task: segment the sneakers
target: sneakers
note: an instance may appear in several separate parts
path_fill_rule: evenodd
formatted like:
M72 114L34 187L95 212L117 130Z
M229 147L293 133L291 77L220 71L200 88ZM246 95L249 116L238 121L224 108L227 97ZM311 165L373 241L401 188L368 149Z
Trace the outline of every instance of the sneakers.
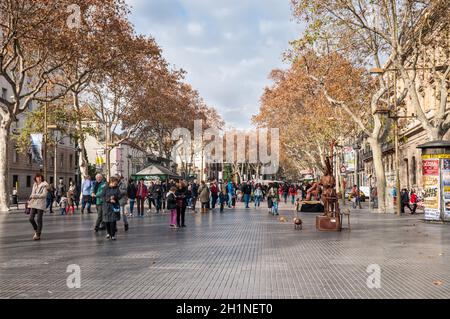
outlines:
M125 224L124 226L124 230L127 231L128 231L129 227L129 224Z
M114 240L115 242L116 238L114 235L112 238L111 236L111 240Z
M111 237L108 233L106 236L106 239L110 239Z
M40 234L39 236L36 232L33 237L34 242L35 241L40 240Z
M173 224L172 225L171 223L170 228L175 229L179 228L177 225Z

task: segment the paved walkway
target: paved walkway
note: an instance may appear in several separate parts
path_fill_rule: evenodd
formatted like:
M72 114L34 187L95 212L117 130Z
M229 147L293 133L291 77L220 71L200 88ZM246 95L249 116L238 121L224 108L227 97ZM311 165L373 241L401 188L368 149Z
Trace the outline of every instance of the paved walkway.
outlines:
M304 229L296 232L291 221L294 213L282 206L281 215L289 217L289 222L280 222L278 218L268 215L266 208L244 210L241 205L238 209L226 209L224 214L212 213L203 215L187 213L187 229L172 230L168 228L169 215L154 215L140 219L131 219L129 232L125 233L120 221L118 238L115 242L104 239L104 233L96 234L92 231L95 215L56 216L45 214L43 238L40 242L32 242L32 229L25 214L4 214L0 216L0 298L432 298L450 298L450 226L422 223L418 217L371 214L364 210L352 214L352 230L339 232L318 232L315 228L315 214L303 214ZM381 267L381 289L370 289L367 285L367 266L376 263ZM67 267L72 264L79 265L81 270L81 289L68 289L67 284Z

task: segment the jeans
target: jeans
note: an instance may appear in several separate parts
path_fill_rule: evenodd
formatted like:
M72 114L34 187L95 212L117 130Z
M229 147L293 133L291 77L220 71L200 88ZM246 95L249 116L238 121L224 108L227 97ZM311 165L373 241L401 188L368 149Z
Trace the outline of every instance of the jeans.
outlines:
M129 199L129 209L130 215L133 215L135 200L136 199Z
M90 212L91 206L91 196L89 195L83 195L82 202L82 210L83 212L85 208L87 205L87 212L90 213L91 211Z
M144 206L145 198L142 198L138 197L137 200L137 206L138 216L144 216Z
M224 209L225 202L221 202L220 205L220 211L221 213L225 210Z
M43 215L44 211L42 210L34 209L34 207L31 211L30 215L29 220L38 236L41 234L43 225ZM37 222L36 224L35 217L37 214Z
M196 211L195 210L196 206L197 198L196 196L192 196L192 210Z
M272 208L272 212L274 215L278 215L278 203L279 202L275 201L274 200Z
M180 226L178 227L185 225L185 216L186 206L182 206L184 207L177 207L177 226Z
M47 198L46 201L46 209L49 209L49 212L52 213L53 213L53 200L54 200L52 196L51 198Z
M159 197L155 199L154 200L155 203L156 201L155 206L158 213L161 209L162 205L162 199Z
M250 194L244 194L244 196L245 208L249 208L250 196Z
M128 218L127 218L125 206L120 206L121 216L122 214L124 225L128 225Z
M262 196L258 195L256 196L255 197L255 208L260 206L261 198L261 197Z
M95 229L98 229L103 220L103 205L99 204L97 205L96 206L97 214L97 218L95 226Z
M295 202L295 195L291 195L291 203L294 204Z
M232 199L233 197L231 193L228 193L228 207L231 207L232 205Z
M216 205L218 197L218 195L216 194L212 194L211 200L212 198L211 205L212 209L214 209Z
M107 234L108 234L112 237L114 237L116 232L116 221L112 222L106 222L106 226Z

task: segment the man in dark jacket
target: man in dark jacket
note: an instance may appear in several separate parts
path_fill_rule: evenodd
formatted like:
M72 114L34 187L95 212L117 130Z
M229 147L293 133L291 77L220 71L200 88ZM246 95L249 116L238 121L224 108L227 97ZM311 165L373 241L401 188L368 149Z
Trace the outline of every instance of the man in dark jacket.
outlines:
M191 187L192 209L195 213L196 212L196 208L195 208L198 197L198 187L199 187L195 179Z
M133 217L134 205L135 203L137 190L135 182L131 179L129 179L129 183L127 189L127 194L129 201L129 207L130 217Z
M97 220L95 226L95 232L98 232L99 229L104 229L104 226L100 227L103 222L103 199L104 191L107 185L106 181L101 174L97 174L96 177L96 183L95 183L91 197L95 201L97 213Z
M412 212L413 211L410 206L409 204L410 200L409 195L407 189L403 189L401 192L401 213L404 214L405 212L404 207L405 209L405 206L409 208L410 212Z
M245 208L249 208L249 204L251 196L251 194L252 190L251 185L249 181L245 184L244 184L242 189L244 196Z

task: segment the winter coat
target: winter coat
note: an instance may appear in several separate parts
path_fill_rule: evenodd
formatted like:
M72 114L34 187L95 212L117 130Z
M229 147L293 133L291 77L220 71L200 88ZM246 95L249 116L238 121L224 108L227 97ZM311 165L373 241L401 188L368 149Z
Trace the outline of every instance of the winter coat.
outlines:
M92 192L93 186L93 182L89 179L87 179L83 181L82 188L82 195L85 196L90 196Z
M63 184L58 184L56 188L56 195L59 196L63 196L65 194L66 190L66 186Z
M120 206L125 206L127 203L127 187L126 183L122 181L122 182L118 183L120 184L118 185L121 196L120 200L119 202Z
M175 193L177 205L177 207L186 207L187 205L187 191L188 193L187 187L184 187L180 189L178 187Z
M210 201L210 193L209 188L205 185L201 185L199 188L199 199L201 203L206 203Z
M120 220L120 213L114 212L114 209L120 208L120 204L119 204L121 196L121 193L118 186L111 188L107 185L103 193L103 221L106 222L112 222ZM111 197L113 197L115 201L115 203L111 203Z
M176 202L176 198L174 193L170 191L169 192L167 195L167 206L166 206L168 210L176 209L177 207Z
M96 183L94 188L93 192L95 196L95 201L96 205L102 205L103 203L103 196L105 188L107 187L106 182L107 181L103 180L99 183Z
M48 184L44 181L39 184L35 183L34 183L28 204L28 208L33 208L39 210L46 210L46 203L48 188ZM30 198L33 197L35 198Z
M144 184L138 184L136 188L136 198L147 198L148 192L147 186ZM140 196L141 194L142 192L142 196ZM142 190L140 189L143 188Z
M129 184L127 188L127 195L129 199L135 199L136 197L136 193L137 191L136 184L133 182Z

